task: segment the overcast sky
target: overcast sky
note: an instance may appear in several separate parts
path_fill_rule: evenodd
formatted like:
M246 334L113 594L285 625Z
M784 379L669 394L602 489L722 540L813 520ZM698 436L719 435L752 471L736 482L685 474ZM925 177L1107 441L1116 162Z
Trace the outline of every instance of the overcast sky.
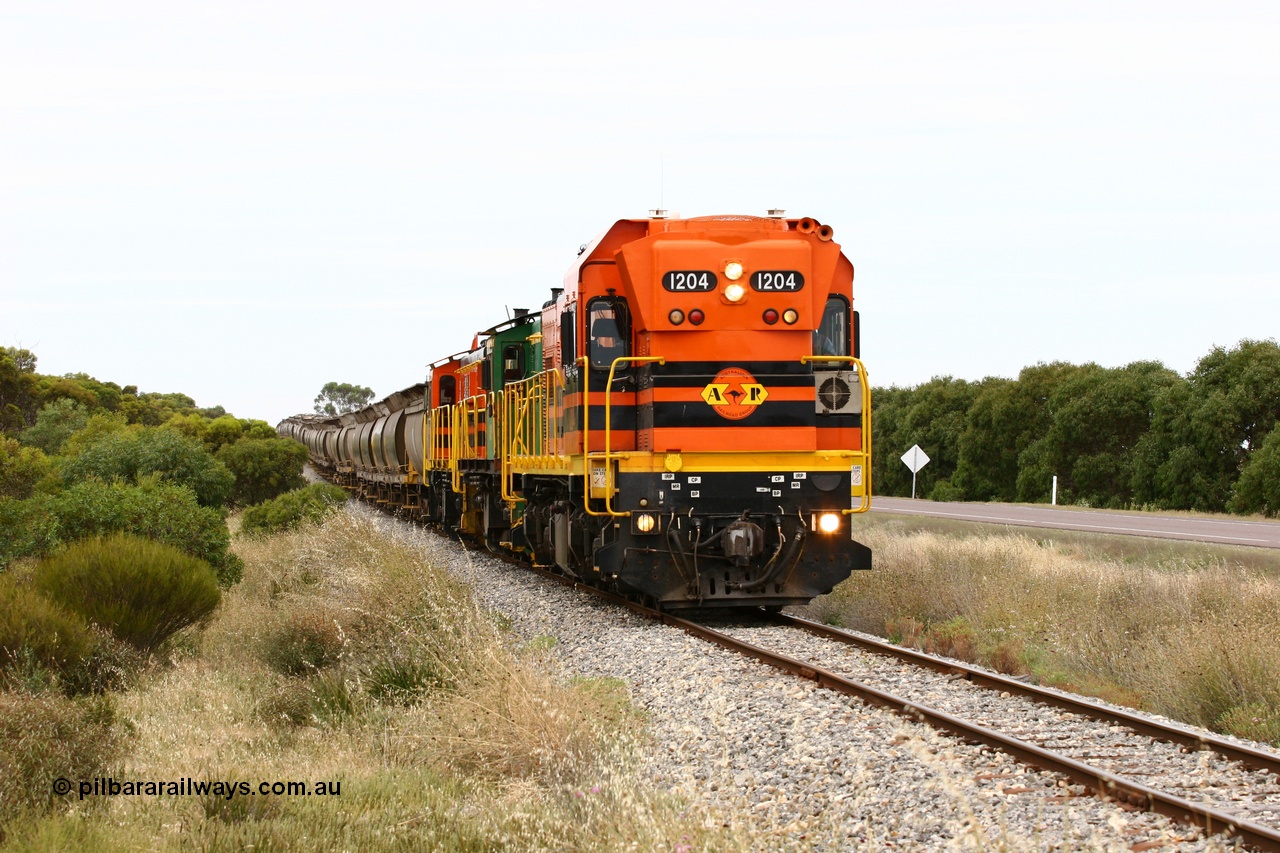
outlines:
M1150 358L1185 373L1213 346L1280 334L1280 3L645 2L641 3L246 2L0 2L0 344L34 349L42 373L84 372L146 391L183 391L205 405L272 422L305 410L327 380L369 385L380 396L422 380L426 363L469 346L473 333L506 318L504 307L539 307L573 261L578 246L613 223L662 205L686 215L761 213L773 206L829 224L855 266L865 359L874 385L915 385L940 374L975 380L1055 359L1115 366Z

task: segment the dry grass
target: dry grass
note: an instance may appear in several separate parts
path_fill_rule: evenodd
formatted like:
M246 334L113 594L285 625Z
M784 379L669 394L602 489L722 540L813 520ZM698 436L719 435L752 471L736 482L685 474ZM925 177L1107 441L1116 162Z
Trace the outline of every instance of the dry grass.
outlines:
M177 850L292 849L735 851L848 847L856 841L862 849L894 849L895 816L884 813L882 784L868 775L846 809L815 818L806 835L744 801L729 814L694 804L706 787L691 777L671 792L657 790L641 768L643 755L653 747L622 683L604 679L558 680L547 653L555 638L538 638L516 649L497 618L478 609L465 587L344 512L316 528L237 546L246 564L244 583L229 591L208 629L177 644L170 665L150 670L138 687L113 697L120 727L102 740L91 771L123 780L341 783L339 796L175 795L72 799L46 814L24 814L5 827L5 849ZM956 818L949 835L952 846L998 850L1106 848L1106 844L1065 825L1025 838L1004 828L981 828L970 804L972 780L955 781ZM901 624L937 644L982 639L954 617L946 631L930 611ZM123 758L114 738L129 731ZM885 569L858 579L882 582ZM888 542L878 543L884 567Z
M861 538L876 554L876 571L856 575L810 607L816 617L931 650L986 664L1013 674L1032 673L1045 682L1100 696L1241 736L1280 744L1280 582L1270 565L1245 565L1227 558L1229 551L1162 543L1144 558L1137 554L1141 545L1005 532L937 532L872 522Z
M743 850L750 846L749 834L652 787L636 767L645 745L620 685L597 680L563 684L539 652L514 653L497 620L477 609L465 588L364 523L342 513L319 528L238 545L247 571L202 637L149 682L117 698L118 709L134 732L132 753L108 773L119 779L160 780L340 782L340 796L153 796L71 799L68 809L12 823L6 841L14 849L431 849L436 850L671 849ZM316 654L298 653L298 637L314 639Z

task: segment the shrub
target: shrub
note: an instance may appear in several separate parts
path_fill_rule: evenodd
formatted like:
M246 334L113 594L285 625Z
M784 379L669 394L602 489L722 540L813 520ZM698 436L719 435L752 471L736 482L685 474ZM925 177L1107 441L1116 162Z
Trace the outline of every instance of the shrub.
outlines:
M223 415L213 420L209 423L205 440L211 451L217 451L223 446L233 444L243 436L244 426L240 420L231 415Z
M317 670L338 660L344 645L344 638L341 630L331 614L320 606L292 612L280 627L267 636L263 646L263 657L272 667L286 675L298 675Z
M333 485L316 483L284 494L276 498L246 509L242 517L241 533L248 536L269 534L295 528L305 522L317 522L333 511L347 499L347 493L341 488Z
M307 450L302 444L291 439L270 438L266 439L242 439L219 449L215 457L235 475L235 483L231 496L232 501L241 506L258 504L276 497L286 492L302 488L306 485L301 471L307 459Z
M113 705L107 697L74 700L53 694L34 695L21 693L0 692L0 828L20 814L47 810L53 804L52 785L59 776L71 780L88 780L104 774L120 753L123 737L117 724Z
M228 587L239 581L243 571L243 561L229 552L230 536L221 513L213 509L199 506L192 492L187 488L145 477L139 484L87 482L77 484L57 495L37 500L36 505L25 510L33 521L51 525L54 543L117 532L125 532L169 544L209 563L214 569L222 586ZM42 542L35 542L27 554L36 555L50 551L47 538Z
M42 681L73 670L89 657L95 644L95 638L84 620L55 604L9 574L0 575L0 673L9 682L34 678Z
M0 530L5 532L0 538L0 570L3 570L18 558L46 553L58 545L58 520L49 507L50 499L46 497L29 500L16 500L0 496Z
M23 447L15 440L0 436L0 497L24 499L32 495L38 482L53 472L53 464L40 449L33 447Z
M130 427L124 415L116 412L107 412L99 411L90 416L83 427L68 438L61 448L62 455L69 457L77 456L106 436L118 433L135 434L140 431L140 427Z
M85 427L90 416L89 409L78 401L68 398L61 398L45 404L38 413L32 426L23 431L21 438L24 444L38 448L49 455L56 455L62 452L63 446L70 436Z
M171 429L149 429L136 433L127 431L110 433L85 449L80 455L68 460L63 469L63 477L69 484L94 477L107 483L117 479L137 482L143 475L154 474L167 481L189 486L202 506L219 507L225 504L236 480L227 468L210 454L200 442Z
M123 533L79 542L40 563L33 574L37 587L53 600L110 631L114 636L144 652L150 653L177 631L206 619L218 605L221 595L213 570L207 563L170 546Z

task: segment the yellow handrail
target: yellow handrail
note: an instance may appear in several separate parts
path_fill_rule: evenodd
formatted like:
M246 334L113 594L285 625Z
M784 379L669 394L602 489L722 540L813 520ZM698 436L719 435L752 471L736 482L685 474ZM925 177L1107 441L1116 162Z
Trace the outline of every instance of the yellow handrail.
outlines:
M589 413L589 374L584 370L583 416L584 496L584 507L587 513L592 516L625 517L630 513L614 511L611 505L611 499L613 491L613 472L610 462L614 457L611 450L611 390L618 364L652 363L665 364L665 357L659 356L616 357L611 364L605 387L605 446L603 458L605 473L605 513L594 512L590 507L591 471L589 445L590 422Z
M562 407L563 376L559 370L551 369L508 385L504 391L499 448L501 455L502 499L509 502L521 499L512 488L515 466L549 469L566 466L567 458L556 452L562 443L562 426L557 414Z
M864 488L860 507L841 510L844 515L865 512L870 508L872 489L872 448L871 401L868 375L864 365L859 359L851 356L803 356L800 361L805 364L813 362L845 363L852 364L858 373L862 409L861 446L858 451L862 458Z

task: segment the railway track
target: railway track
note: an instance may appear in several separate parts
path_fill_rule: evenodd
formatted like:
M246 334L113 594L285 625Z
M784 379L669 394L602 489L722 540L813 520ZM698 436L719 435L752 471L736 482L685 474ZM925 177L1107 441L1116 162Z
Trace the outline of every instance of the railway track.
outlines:
M1280 853L1280 755L1244 746L1203 732L1026 683L997 674L782 614L760 614L748 622L735 614L732 624L705 624L655 610L551 572L519 563L520 572L531 572L625 608L646 619L665 624L823 687L876 705L969 742L1002 752L1021 764L1064 776L1080 789L1136 812L1153 812L1229 840L1230 846ZM933 687L895 693L893 672L885 673L886 655L917 674L926 668L937 674ZM985 692L989 700L986 712L948 712L949 697L963 691ZM1036 725L1028 726L1025 708L1015 713L1010 702L1031 703L1044 710ZM1003 794L1037 796L1042 790L1006 788ZM504 563L518 563L507 555L492 554ZM786 652L765 646L787 645Z
M678 625L686 630L837 691L856 696L971 741L999 749L1031 765L1062 774L1099 795L1215 832L1235 836L1251 849L1280 852L1280 754L1258 750L1180 726L1045 689L953 662L850 634L790 616L771 616L772 628L736 627L721 631L698 622ZM854 679L848 670L872 670L864 660L852 666L837 660L850 646L938 671L946 682L934 694L953 693L960 685L993 691L996 700L981 720L953 715L944 709L947 701L925 703L918 687L905 696L871 683L885 677ZM804 657L781 654L760 645L779 630L802 630L832 647L824 651L807 642ZM1010 714L1007 704L1016 695L1054 710L1045 727L1026 732L1025 713ZM1253 811L1268 817L1268 824L1254 820ZM1150 785L1136 780L1138 776L1150 778ZM836 661L822 667L817 661Z
M1142 811L1152 811L1208 832L1232 837L1250 849L1280 853L1280 756L1128 711L1098 704L951 661L865 638L781 613L760 616L767 626L744 625L739 617L726 629L651 609L545 570L534 569L546 577L602 597L651 618L824 687L888 709L968 741L1003 751L1024 763L1062 775L1096 795ZM947 712L945 695L936 702L901 694L870 682L876 679L867 660L849 662L849 653L892 657L911 667L926 667L939 673L936 694L976 688L990 692L991 708L981 721ZM1054 713L1033 731L1024 731L1026 714L1008 714L1009 701L1033 702ZM778 632L807 635L800 657L763 646L778 642ZM795 647L794 636L784 644Z

